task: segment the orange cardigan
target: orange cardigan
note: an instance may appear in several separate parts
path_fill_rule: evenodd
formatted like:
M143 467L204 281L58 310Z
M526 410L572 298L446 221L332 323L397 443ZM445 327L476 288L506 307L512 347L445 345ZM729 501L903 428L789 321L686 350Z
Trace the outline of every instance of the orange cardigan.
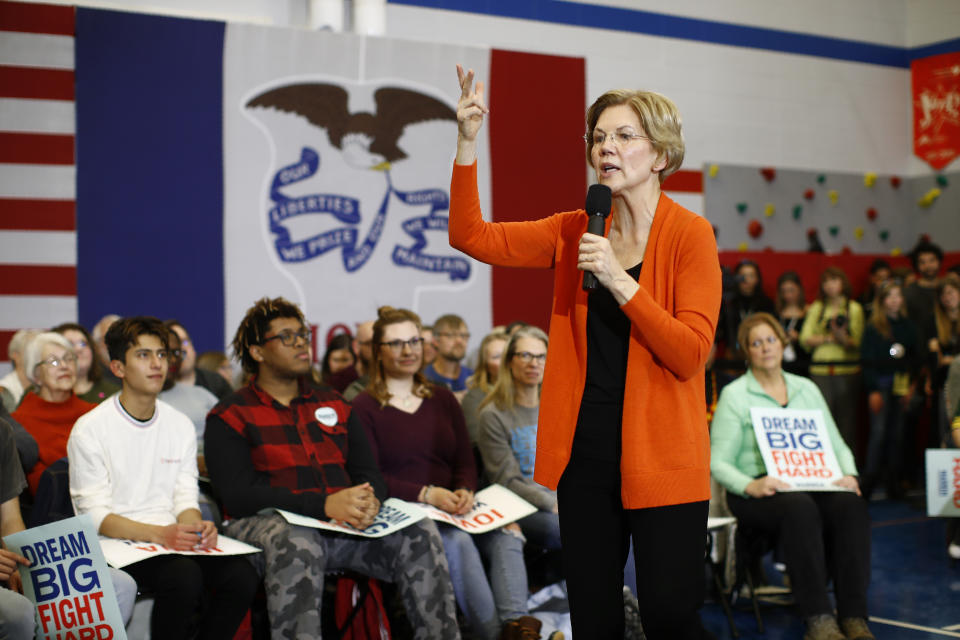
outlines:
M620 308L632 320L623 413L621 470L623 506L632 509L679 504L709 499L709 443L704 390L704 365L713 340L721 301L721 277L713 229L705 219L688 211L661 194L643 258L638 293ZM568 462L586 377L587 293L581 289L581 272L576 268L579 240L587 228L588 218L583 210L567 212L528 222L489 223L482 220L474 165L454 165L449 220L450 245L485 263L507 266L554 268L554 295L549 332L550 339L540 407L534 480L554 490Z

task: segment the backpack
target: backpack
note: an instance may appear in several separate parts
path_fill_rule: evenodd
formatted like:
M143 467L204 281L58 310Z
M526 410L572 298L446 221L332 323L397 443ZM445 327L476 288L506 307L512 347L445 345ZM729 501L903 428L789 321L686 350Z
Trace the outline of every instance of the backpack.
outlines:
M383 594L376 579L360 576L352 577L342 576L338 579L335 598L335 619L340 639L348 640L390 640L391 635L390 627L383 601Z

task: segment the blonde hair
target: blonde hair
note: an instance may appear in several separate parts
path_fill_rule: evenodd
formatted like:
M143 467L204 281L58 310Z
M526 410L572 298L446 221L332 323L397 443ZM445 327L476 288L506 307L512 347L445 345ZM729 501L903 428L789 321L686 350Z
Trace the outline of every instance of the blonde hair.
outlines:
M405 309L399 309L388 306L382 306L377 311L378 317L374 324L372 341L370 375L366 391L380 404L381 408L386 406L391 397L386 385L386 377L384 372L380 355L381 351L381 344L385 327L406 322L411 322L416 326L419 337L422 326L421 319L415 312ZM432 384L423 373L423 363L422 358L420 368L414 375L414 392L421 397L428 398L433 395Z
M621 105L628 105L638 117L644 136L648 138L659 159L665 156L666 162L658 177L661 184L670 175L679 169L683 162L685 147L682 131L682 120L676 105L667 97L655 92L644 90L615 89L608 91L599 97L589 108L586 115L587 137L586 157L588 164L592 164L593 135L598 120L602 112L609 107Z
M509 341L509 335L503 330L495 330L485 336L480 344L479 353L480 360L476 370L467 380L467 388L480 388L485 394L490 391L495 381L490 379L490 375L486 365L487 357L486 349L493 343L498 340L506 342Z
M500 371L496 382L490 391L478 407L479 411L492 402L501 410L512 410L515 405L515 387L512 372L509 367L510 362L516 353L518 341L522 338L530 338L540 340L548 347L548 335L536 326L526 325L516 330L510 337L502 355Z
M948 273L940 280L937 290L936 304L934 306L935 322L939 341L942 345L948 343L952 337L951 332L951 322L942 304L942 296L943 292L946 287L951 287L960 292L960 277L953 273Z

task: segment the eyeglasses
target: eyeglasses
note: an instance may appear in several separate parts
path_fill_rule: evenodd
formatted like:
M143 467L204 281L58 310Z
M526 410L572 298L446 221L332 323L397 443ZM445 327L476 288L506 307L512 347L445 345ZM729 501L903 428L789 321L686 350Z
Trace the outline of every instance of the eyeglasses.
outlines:
M639 134L629 127L620 127L610 134L612 143L617 147L622 147L637 139L644 139L649 140L649 138ZM591 143L595 146L603 145L607 138L607 133L599 129L595 129L591 138L588 133L583 136L585 142Z
M762 347L764 343L772 345L781 341L776 335L771 335L764 339L756 339L750 342L749 345L750 348L758 349Z
M470 332L463 331L465 332L435 332L435 337L451 338L458 339L469 340L471 336Z
M399 339L386 342L381 342L380 346L388 347L393 354L400 354L403 350L404 347L408 347L412 351L418 351L422 349L424 340L420 337L416 337L405 341Z
M77 363L77 356L71 353L67 353L62 356L52 356L38 363L38 366L45 364L55 368L59 367L62 365L71 365Z
M262 344L265 344L270 341L278 338L284 346L289 347L295 346L299 338L308 344L311 339L311 331L307 329L303 329L296 332L289 330L282 331L275 335L264 339Z
M513 354L513 358L518 358L522 363L527 364L534 362L541 364L545 363L546 353L535 354L525 351L521 351Z

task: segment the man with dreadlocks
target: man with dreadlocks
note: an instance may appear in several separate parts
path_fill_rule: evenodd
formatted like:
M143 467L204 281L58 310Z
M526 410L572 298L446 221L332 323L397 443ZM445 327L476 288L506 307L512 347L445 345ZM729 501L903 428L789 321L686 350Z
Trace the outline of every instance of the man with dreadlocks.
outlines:
M440 535L431 520L424 520L382 538L365 538L291 525L278 514L260 511L278 508L319 519L341 521L362 529L371 524L386 496L386 486L375 463L364 430L346 401L329 387L315 387L310 381L310 335L299 307L282 298L260 299L248 310L233 339L233 350L251 379L248 385L223 400L208 415L205 433L206 462L213 485L223 503L227 534L264 550L252 558L264 576L272 637L321 638L321 603L325 572L346 569L397 584L416 638L459 638L453 593Z

